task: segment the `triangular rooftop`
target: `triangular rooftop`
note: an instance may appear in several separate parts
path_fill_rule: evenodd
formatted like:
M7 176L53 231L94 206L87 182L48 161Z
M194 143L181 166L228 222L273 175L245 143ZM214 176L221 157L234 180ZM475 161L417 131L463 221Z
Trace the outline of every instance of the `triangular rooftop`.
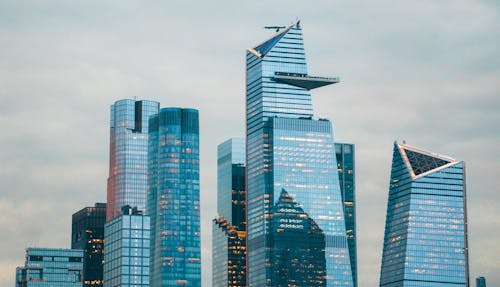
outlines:
M292 25L288 27L282 32L275 35L261 44L253 48L247 49L251 52L257 56L261 58L265 56L294 26L300 27L299 25L300 21L298 21Z
M451 164L457 163L458 161L450 157L424 150L411 146L405 144L401 144L395 143L397 146L413 178L417 177L426 173L440 169Z

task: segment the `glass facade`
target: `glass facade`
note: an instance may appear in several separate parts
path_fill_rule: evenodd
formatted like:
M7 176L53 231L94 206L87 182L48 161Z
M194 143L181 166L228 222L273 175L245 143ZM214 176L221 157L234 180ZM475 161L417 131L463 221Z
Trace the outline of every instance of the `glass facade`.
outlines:
M380 286L393 287L399 286L410 287L422 287L431 286L436 287L469 286L466 201L465 182L465 166L464 162L426 151L404 144L395 143L394 147L390 183L380 282Z
M86 207L72 215L72 226L71 249L82 249L84 252L84 259L83 280L84 286L103 286L103 264L104 256L103 252L104 246L104 227L106 219L106 203L96 203L94 207Z
M137 209L133 209L128 206L122 208L124 214L107 223L105 227L105 245L104 282L104 286L109 287L142 287L149 286L150 274L149 266L150 262L150 218L141 214Z
M25 266L16 268L16 287L79 287L83 286L82 278L83 268L83 250L69 249L41 248L27 248Z
M240 287L246 286L246 221L245 206L246 202L245 181L245 151L244 140L233 138L223 143L218 146L218 196L217 194L218 217L213 220L213 242L212 285L221 287L225 286Z
M352 273L354 285L356 287L357 285L357 258L356 213L355 182L355 148L354 144L344 143L335 143L335 147L341 194L344 207L344 214L349 252Z
M111 107L110 115L110 157L109 172L107 192L107 222L121 214L121 207L127 205L136 207L140 210L145 211L146 207L147 161L148 143L148 121L150 116L158 113L160 103L143 100L139 101L128 99L116 101Z
M149 125L148 180L148 206L147 213L151 218L151 286L201 286L200 216L199 177L199 128L198 111L194 109L168 108L162 108L158 114L150 118Z
M313 116L310 89L338 82L336 78L313 77L308 75L300 23L298 22L263 43L247 51L246 97L247 105L246 131L247 185L247 216L248 232L247 236L248 286L353 286L343 207L338 175L332 126L329 120L314 120Z

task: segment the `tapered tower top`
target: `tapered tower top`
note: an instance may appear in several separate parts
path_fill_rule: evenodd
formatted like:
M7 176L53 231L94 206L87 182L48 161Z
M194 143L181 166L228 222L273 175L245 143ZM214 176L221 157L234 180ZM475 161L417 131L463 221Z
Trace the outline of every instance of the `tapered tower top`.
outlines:
M455 159L448 156L443 155L428 151L408 145L405 142L402 144L395 142L395 146L399 151L413 179L414 178L419 177L429 173L449 166L459 162L459 161Z
M289 48L293 43L286 40L287 36L299 40L301 46L303 46L303 42L300 23L300 20L297 21L280 32L280 26L274 26L271 28L277 28L277 33L269 39L258 45L252 48L249 48L248 51L253 54L262 59L268 57L275 57L269 53L275 50L280 53L280 48ZM309 75L305 72L276 71L272 80L279 83L282 83L308 90L310 90L329 85L337 83L340 81L338 77L331 77L313 76Z

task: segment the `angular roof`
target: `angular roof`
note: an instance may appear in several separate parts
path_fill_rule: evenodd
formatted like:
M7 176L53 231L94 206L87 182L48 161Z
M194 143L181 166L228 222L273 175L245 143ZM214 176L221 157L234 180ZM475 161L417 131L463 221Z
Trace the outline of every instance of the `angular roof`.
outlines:
M249 48L248 50L257 56L261 58L265 56L292 28L293 26L297 25L298 28L299 26L299 21L295 23L287 28L282 32L275 35L261 44L253 48Z
M397 146L413 178L429 173L429 172L438 170L458 162L457 160L450 157L427 151L414 147L404 144L399 144L395 143Z

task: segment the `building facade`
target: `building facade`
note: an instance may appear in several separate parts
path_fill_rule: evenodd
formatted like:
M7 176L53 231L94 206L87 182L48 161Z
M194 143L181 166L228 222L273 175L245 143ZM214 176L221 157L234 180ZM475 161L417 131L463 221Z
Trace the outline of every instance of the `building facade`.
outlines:
M247 112L246 121L247 196L247 248L248 286L353 286L348 245L331 122L324 119L314 120L310 90L338 82L337 78L316 77L308 75L300 21L279 32L264 43L247 50L246 97Z
M111 106L110 117L110 147L109 170L107 193L107 222L121 214L121 207L127 205L136 207L140 210L145 211L146 205L147 165L148 139L148 121L150 116L158 113L159 109L159 103L153 101L124 99L117 101Z
M349 254L354 286L355 287L357 286L357 244L356 221L355 172L355 148L354 144L346 143L335 143L336 155L340 187L342 198L348 245L349 249Z
M83 250L47 248L26 248L26 255L25 266L16 268L16 287L79 287L83 286Z
M469 286L466 198L465 177L465 163L452 158L420 149L404 144L395 143L394 148L388 199L388 203L380 280L380 286L389 287L418 287L434 286L445 287Z
M150 219L135 208L125 205L122 209L122 215L115 218L106 224L105 229L105 240L104 287L144 287L149 286L150 278L150 272L149 268L150 260Z
M84 286L103 286L104 236L104 227L106 220L106 203L96 203L94 207L86 207L77 212L72 215L72 225L71 248L74 249L82 249L84 252L84 257L83 280Z
M168 108L162 108L158 114L150 118L149 127L148 178L148 206L147 213L151 218L151 286L201 286L200 218L199 171L199 128L198 111L194 109Z
M485 277L481 276L479 277L477 277L476 280L476 287L486 287L486 281Z
M218 150L217 172L218 184L217 201L218 217L213 220L213 226L212 233L213 237L212 244L213 248L212 273L212 285L222 287L246 287L246 215L245 208L246 202L245 179L245 147L243 139L232 138L219 145Z

